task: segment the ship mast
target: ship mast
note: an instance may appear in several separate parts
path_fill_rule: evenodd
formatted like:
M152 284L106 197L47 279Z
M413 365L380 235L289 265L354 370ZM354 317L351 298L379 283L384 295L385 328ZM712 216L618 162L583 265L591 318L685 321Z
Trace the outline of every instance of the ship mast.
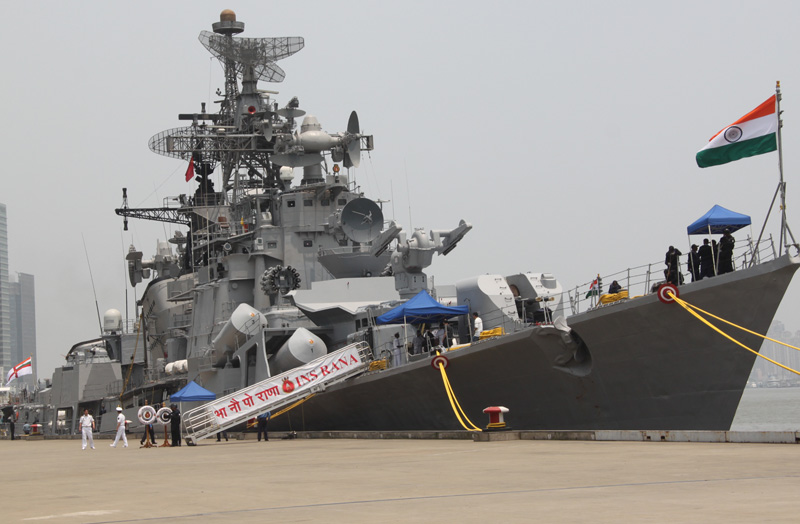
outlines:
M780 104L782 97L780 86L780 81L776 81L776 110L778 121L777 138L777 142L779 166L779 176L780 178L778 188L780 192L781 225L779 241L779 245L784 246L787 253L791 246L799 247L789 227L786 217L786 202L785 198L786 190L786 185L784 180L783 165L782 142L782 128L783 122L781 118L781 113ZM788 242L791 237L791 243Z
M788 224L786 217L786 185L784 180L783 165L782 140L782 130L783 122L781 118L782 111L780 108L780 104L782 97L780 86L780 81L776 81L776 115L778 122L776 137L778 154L779 182L757 240L756 245L757 252L766 227L767 222L774 206L776 198L780 195L780 208L781 212L780 221L781 221L779 239L779 243L788 255L789 248L793 246L800 251L800 247L794 237ZM757 257L753 257L750 263L751 266L757 262ZM791 237L791 243L788 241Z
M224 66L225 84L224 98L220 103L220 124L234 127L236 118L235 113L239 96L237 70L235 56L227 54L219 57ZM237 21L235 13L226 9L221 12L220 21L212 24L213 32L223 36L226 49L234 49L233 35L244 32L244 22ZM222 153L221 166L223 173L223 180L229 180L236 164L233 155ZM238 172L233 185L238 186ZM223 187L223 195L227 194L227 187ZM234 186L234 196L238 188Z

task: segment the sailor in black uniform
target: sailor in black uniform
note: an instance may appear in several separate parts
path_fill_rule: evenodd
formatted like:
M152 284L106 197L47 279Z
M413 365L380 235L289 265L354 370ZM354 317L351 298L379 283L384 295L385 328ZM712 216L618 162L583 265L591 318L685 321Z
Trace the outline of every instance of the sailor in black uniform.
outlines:
M665 256L665 263L667 267L665 271L665 275L667 282L677 285L681 284L683 279L680 269L680 262L679 258L683 254L673 246L670 246Z
M180 412L176 404L172 404L170 408L171 408L172 414L170 421L171 426L172 446L180 446L181 444L180 426L181 418Z
M713 277L715 273L714 268L714 260L713 251L708 239L703 239L703 246L699 247L698 253L700 261L700 278Z
M726 228L722 237L719 243L719 274L722 274L734 271L733 262L733 252L735 240L732 236L730 228Z

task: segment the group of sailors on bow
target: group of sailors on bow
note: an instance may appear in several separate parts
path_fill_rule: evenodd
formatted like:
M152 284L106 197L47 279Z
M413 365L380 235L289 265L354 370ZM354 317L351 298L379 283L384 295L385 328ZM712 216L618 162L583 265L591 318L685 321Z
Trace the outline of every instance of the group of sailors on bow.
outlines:
M691 245L691 250L687 255L686 265L692 282L722 274L734 271L733 254L735 240L732 235L730 229L726 228L719 242L715 240L704 239L702 247L695 244ZM667 282L676 285L684 284L684 278L680 266L681 251L670 245L665 257L666 268L664 272Z

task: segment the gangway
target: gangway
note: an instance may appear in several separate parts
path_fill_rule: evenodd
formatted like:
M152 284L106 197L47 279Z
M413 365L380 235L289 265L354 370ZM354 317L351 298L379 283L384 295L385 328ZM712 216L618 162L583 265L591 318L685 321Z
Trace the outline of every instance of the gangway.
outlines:
M199 440L212 436L268 411L274 411L308 396L322 391L327 387L366 371L372 358L371 350L367 342L358 342L327 354L306 364L247 387L188 411L183 415L182 419L188 439L194 444Z

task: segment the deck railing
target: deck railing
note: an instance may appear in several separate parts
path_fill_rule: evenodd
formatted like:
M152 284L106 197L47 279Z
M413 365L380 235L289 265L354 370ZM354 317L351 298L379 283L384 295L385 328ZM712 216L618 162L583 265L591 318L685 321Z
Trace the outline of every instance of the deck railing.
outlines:
M607 293L608 287L615 280L627 291L630 298L653 293L657 285L666 282L665 273L666 266L664 260L660 260L643 265L624 269L615 273L600 275L599 279L601 283L599 293L590 293L591 286L595 279L578 285L565 291L569 300L562 300L556 313L565 316L574 315L600 306L599 297L602 293ZM734 249L734 269L744 269L777 258L778 254L772 235L768 238L762 239L757 247L753 238L748 237L746 241ZM683 253L680 258L680 271L684 282L691 282L691 276L687 264L687 253Z

